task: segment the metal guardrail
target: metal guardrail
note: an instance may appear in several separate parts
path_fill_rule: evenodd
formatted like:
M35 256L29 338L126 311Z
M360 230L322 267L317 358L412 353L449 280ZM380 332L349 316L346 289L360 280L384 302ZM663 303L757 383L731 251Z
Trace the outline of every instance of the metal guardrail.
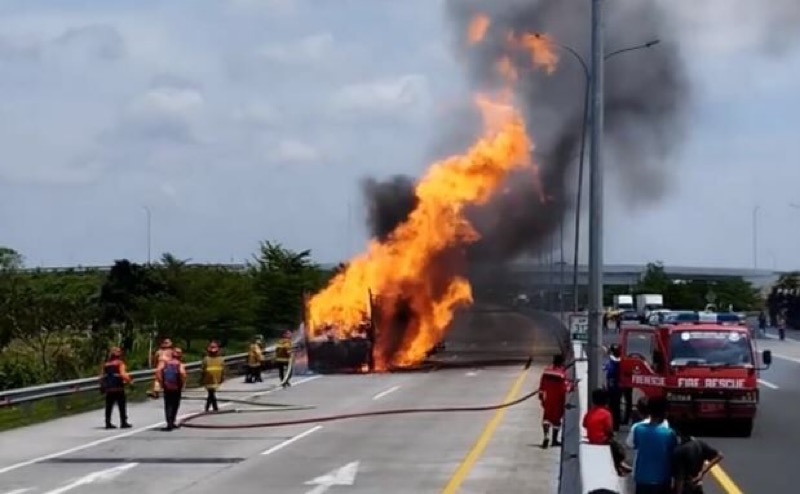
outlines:
M77 393L100 390L100 382L99 377L90 377L22 388L0 391L0 408L69 395ZM133 382L149 382L154 380L154 369L149 369L129 372ZM246 362L247 352L224 357L225 366L229 368L242 365ZM202 360L185 364L187 373L197 373L201 370ZM275 345L263 349L264 358L268 360L275 355Z

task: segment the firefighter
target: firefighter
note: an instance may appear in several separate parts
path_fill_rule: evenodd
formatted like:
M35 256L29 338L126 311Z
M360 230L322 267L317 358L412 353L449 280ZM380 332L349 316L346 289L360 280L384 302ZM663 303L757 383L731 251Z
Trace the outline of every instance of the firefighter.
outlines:
M181 401L182 391L186 383L186 370L182 360L182 350L175 347L171 353L169 361L162 361L157 371L157 378L163 391L164 401L164 408L166 423L165 431L173 431L177 426L176 421Z
M131 376L127 373L125 364L122 358L122 352L120 348L115 347L110 350L107 361L103 365L101 371L101 390L105 396L105 429L117 429L111 420L111 416L115 403L119 409L120 423L120 427L125 429L133 427L128 421L127 413L125 385L132 382Z
M565 410L567 394L572 389L572 385L566 373L563 355L558 354L553 357L552 365L544 369L540 380L539 397L543 412L542 426L544 435L542 444L542 448L548 448L550 444L549 432L552 427L553 433L552 446L560 446L561 444L558 440L558 434Z
M205 407L205 413L211 409L215 412L219 411L216 395L216 391L224 380L224 374L225 370L224 359L219 354L219 347L216 342L212 342L208 345L207 354L203 359L201 369L202 383L207 391L207 397Z
M153 353L150 364L151 368L158 369L162 362L170 361L173 344L169 338L165 338L161 343L160 348ZM151 388L148 392L148 394L151 398L156 399L159 397L161 389L158 379L154 379Z
M248 351L247 364L248 365L247 374L245 380L246 383L263 382L261 374L261 369L263 361L263 353L261 345L261 336L256 336L250 346Z
M292 332L287 330L283 334L282 338L277 343L275 351L275 360L277 365L278 365L279 377L281 384L284 388L291 386L290 379L290 368L289 368L292 352Z

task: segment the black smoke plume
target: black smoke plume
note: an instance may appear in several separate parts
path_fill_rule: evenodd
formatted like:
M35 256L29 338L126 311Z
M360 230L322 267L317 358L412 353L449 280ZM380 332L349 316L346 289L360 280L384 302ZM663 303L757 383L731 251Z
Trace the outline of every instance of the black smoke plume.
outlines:
M609 167L616 168L625 182L624 191L634 199L657 199L663 190L666 168L660 165L681 140L685 114L690 96L683 63L676 45L669 40L670 28L662 11L652 2L622 3L607 17L606 44L608 52L660 39L661 43L649 49L620 55L606 65L606 135L608 146L615 151L608 156ZM551 76L531 69L525 56L513 59L525 82L517 90L535 146L534 157L539 167L539 178L546 193L543 198L537 188L537 177L525 172L509 178L506 188L489 205L469 211L469 217L483 238L470 249L471 259L505 261L536 250L558 226L562 218L575 204L575 171L580 149L586 79L581 65L564 50L556 49L560 59L557 70ZM582 55L589 65L590 2L554 0L448 0L445 7L453 27L455 48L466 62L466 72L476 91L490 89L497 83L495 63L506 51L505 39L508 33L545 33ZM386 183L370 182L366 188L372 233L379 236L404 219L413 206L413 181L396 179ZM480 131L474 112L469 118L448 119L450 126L435 145L442 155L464 150ZM467 46L465 39L469 24L478 12L490 16L491 24L484 42L477 46ZM373 212L382 212L378 220Z

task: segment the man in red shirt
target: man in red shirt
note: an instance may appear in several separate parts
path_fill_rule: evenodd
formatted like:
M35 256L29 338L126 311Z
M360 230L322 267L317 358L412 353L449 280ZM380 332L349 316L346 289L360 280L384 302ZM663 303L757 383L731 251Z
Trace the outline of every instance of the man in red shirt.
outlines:
M624 447L614 438L614 425L612 415L608 407L609 395L607 391L603 389L597 389L592 392L592 405L583 417L583 426L586 430L588 444L609 445L618 474L622 476L631 472L632 468L626 462Z
M540 379L539 392L539 397L543 410L542 424L544 436L541 448L548 448L550 444L549 435L550 429L553 428L553 447L562 445L558 440L558 434L562 421L566 405L567 393L572 390L572 382L568 379L564 365L564 355L558 354L553 357L552 365L544 369Z

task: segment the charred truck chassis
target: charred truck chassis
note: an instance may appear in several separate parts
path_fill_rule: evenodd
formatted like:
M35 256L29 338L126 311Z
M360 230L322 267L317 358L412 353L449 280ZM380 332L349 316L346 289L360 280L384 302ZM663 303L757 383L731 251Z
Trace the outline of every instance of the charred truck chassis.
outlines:
M308 362L309 369L314 372L322 374L339 373L374 372L374 360L372 356L372 341L366 338L353 338L351 339L317 342L308 342L307 346Z
M369 294L369 317L364 323L364 337L356 337L344 339L336 339L332 338L324 341L311 341L306 333L306 347L309 370L320 374L343 373L353 373L374 372L375 368L374 352L375 328L375 306L372 294Z

